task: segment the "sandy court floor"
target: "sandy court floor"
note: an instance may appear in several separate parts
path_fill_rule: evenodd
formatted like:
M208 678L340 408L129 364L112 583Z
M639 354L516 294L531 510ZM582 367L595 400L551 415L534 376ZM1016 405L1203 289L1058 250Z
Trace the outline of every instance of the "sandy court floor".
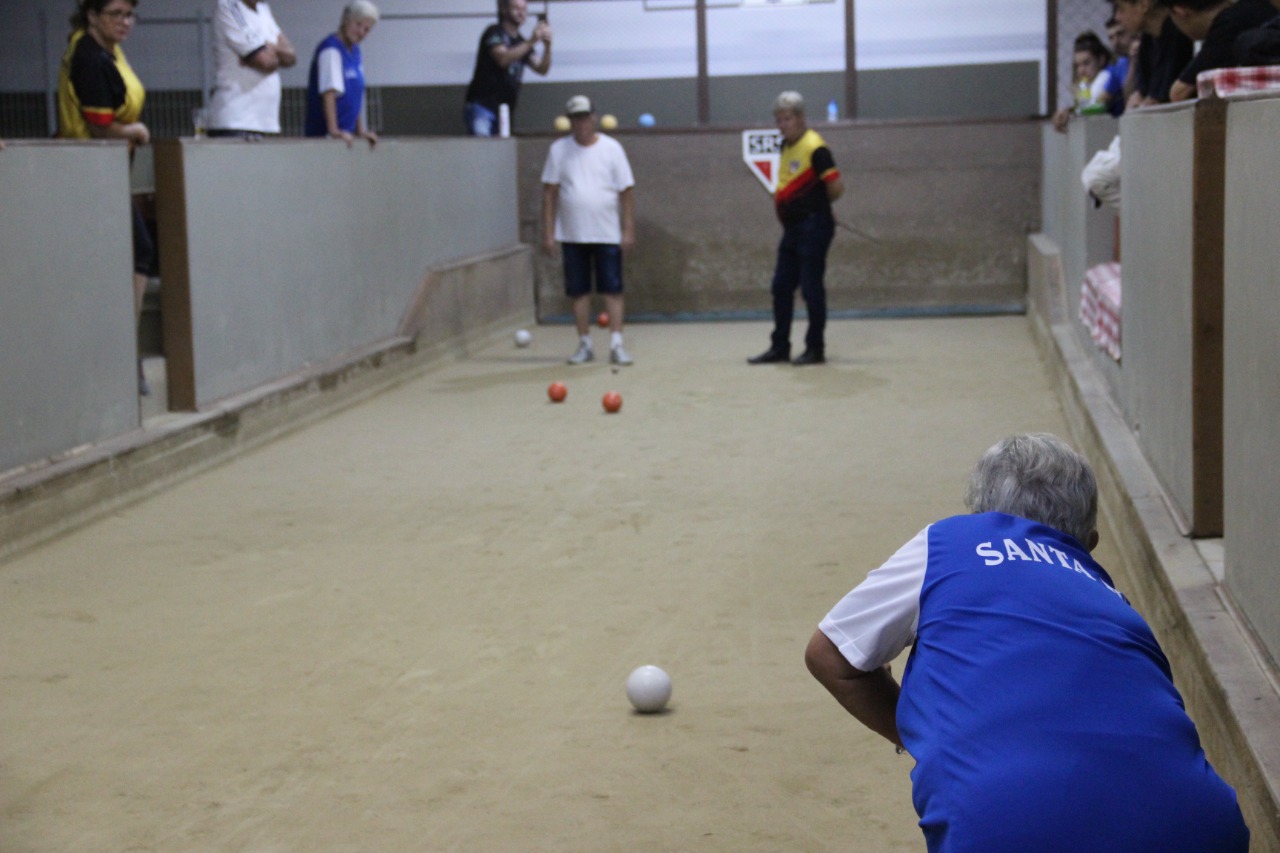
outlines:
M817 621L838 598L928 521L961 511L962 480L979 453L1003 433L1066 429L1023 317L833 322L828 336L832 362L824 368L748 367L743 360L767 345L766 324L642 325L627 330L635 367L564 366L574 342L569 328L539 328L529 350L498 341L462 361L444 361L403 385L1 565L0 851L916 851L924 849L909 798L910 761L849 719L805 672L801 652ZM665 667L676 685L668 713L634 715L622 690L628 671L646 662ZM611 388L625 397L621 414L604 415L599 398ZM558 378L570 387L566 403L549 404L544 388Z

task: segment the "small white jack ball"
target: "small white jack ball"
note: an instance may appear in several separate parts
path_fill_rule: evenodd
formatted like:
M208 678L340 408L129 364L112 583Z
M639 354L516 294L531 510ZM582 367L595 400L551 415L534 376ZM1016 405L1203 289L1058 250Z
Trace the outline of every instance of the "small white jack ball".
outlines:
M528 330L520 329L515 333L515 342L517 346L523 348L529 346L532 340L532 335Z
M656 713L664 709L672 695L672 682L667 673L659 667L651 665L637 667L628 677L626 688L628 698L637 711L644 713Z

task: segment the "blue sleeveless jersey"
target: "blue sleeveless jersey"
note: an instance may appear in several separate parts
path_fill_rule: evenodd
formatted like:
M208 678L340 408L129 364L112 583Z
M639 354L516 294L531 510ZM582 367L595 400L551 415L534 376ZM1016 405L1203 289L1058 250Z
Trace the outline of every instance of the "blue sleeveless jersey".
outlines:
M336 34L331 34L319 44L314 52L309 72L304 134L309 137L322 137L328 134L319 84L318 57L326 48L336 48L341 56L344 90L336 99L338 128L354 134L362 108L365 87L362 64L360 46L354 44L349 51Z
M1169 664L1144 620L1114 588L1108 575L1073 538L1038 523L997 513L949 518L930 526L916 640L904 674L897 715L900 735L917 764L912 773L913 799L930 851L996 853L1111 851L1213 852L1248 851L1248 835L1233 792L1208 763L1172 679Z

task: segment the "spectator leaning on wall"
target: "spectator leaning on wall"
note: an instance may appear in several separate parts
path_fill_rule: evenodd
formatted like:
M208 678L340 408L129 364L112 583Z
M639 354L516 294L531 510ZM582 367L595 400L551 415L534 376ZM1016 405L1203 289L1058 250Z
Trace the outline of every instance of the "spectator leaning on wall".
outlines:
M1114 0L1114 17L1132 34L1139 36L1138 50L1133 71L1133 90L1128 97L1126 109L1168 103L1170 86L1193 56L1194 44L1171 22L1168 8L1156 5L1156 0Z
M1084 115L1108 113L1109 85L1110 73L1107 69L1111 61L1111 53L1094 31L1087 31L1077 36L1073 46L1073 80L1075 95L1073 106L1058 111L1053 118L1054 128L1064 132L1071 114Z
M1107 76L1106 86L1108 111L1112 116L1119 117L1124 111L1131 84L1130 75L1131 53L1138 40L1113 16L1107 21L1107 34L1113 56L1111 64L1106 68Z
M1238 64L1235 49L1237 38L1246 32L1262 26L1277 16L1277 8L1266 0L1168 0L1156 0L1168 10L1172 21L1189 39L1201 42L1200 50L1179 74L1170 91L1170 101L1180 101L1196 97L1198 76L1201 72L1221 68L1234 67Z
M126 60L121 44L132 31L136 18L136 0L80 0L71 19L72 29L60 67L58 87L58 139L119 139L127 141L131 160L136 147L150 143L150 131L140 119L145 97L143 85ZM133 283L135 324L139 320L148 277L154 258L154 244L137 204L131 201L134 266ZM140 394L147 395L149 389L139 360L138 371Z
M368 129L364 112L365 81L360 45L380 18L378 8L368 0L350 0L343 9L338 29L320 42L313 55L308 77L306 115L304 132L307 137L327 137L343 140L350 148L355 138L365 138L371 147L377 143L377 135Z

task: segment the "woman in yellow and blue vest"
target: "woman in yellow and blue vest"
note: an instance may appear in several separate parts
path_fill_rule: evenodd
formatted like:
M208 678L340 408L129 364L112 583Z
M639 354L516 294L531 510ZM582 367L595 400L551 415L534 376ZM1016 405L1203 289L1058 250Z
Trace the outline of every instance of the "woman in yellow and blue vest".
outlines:
M128 141L131 158L136 147L150 143L150 131L140 120L146 92L125 58L120 44L131 32L136 19L137 0L79 0L76 12L71 17L72 32L61 63L58 86L58 139L123 139ZM154 245L136 205L131 204L133 221L135 322L140 315L142 300L154 255ZM148 390L139 370L140 391L145 394Z

